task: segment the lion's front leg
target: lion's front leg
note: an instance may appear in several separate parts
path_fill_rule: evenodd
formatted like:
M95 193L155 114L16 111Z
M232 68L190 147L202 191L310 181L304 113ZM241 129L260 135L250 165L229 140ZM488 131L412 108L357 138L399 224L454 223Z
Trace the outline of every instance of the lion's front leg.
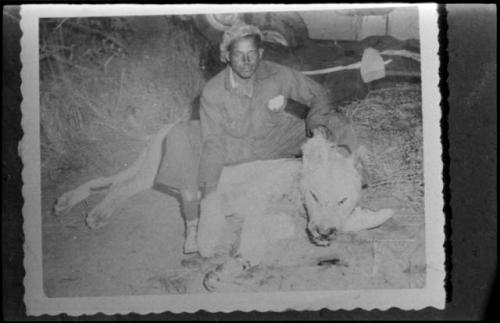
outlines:
M264 209L255 213L246 215L244 220L240 238L240 242L237 254L243 259L248 262L253 266L259 265L266 251L269 239L266 228L267 222L266 216L264 213Z
M206 289L210 291L214 291L220 286L225 283L229 283L250 268L259 265L267 249L268 244L270 240L266 228L266 220L264 210L260 207L256 208L252 208L252 212L245 214L240 239L239 247L235 257L231 258L206 275L203 283ZM260 204L256 203L254 206Z
M206 275L203 282L205 288L210 291L215 291L221 286L227 283L231 283L234 279L243 274L250 268L260 265L270 245L271 244L284 239L288 239L294 236L296 232L296 228L291 216L284 213L274 213L268 214L264 211L253 214L247 214L244 221L240 239L240 244L236 256L231 258Z

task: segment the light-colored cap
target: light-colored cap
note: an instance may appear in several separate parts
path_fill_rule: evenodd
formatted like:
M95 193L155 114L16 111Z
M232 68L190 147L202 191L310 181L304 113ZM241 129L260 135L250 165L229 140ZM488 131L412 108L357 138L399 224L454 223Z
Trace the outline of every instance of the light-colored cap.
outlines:
M263 39L263 35L259 28L253 25L250 25L240 21L238 21L228 29L224 32L220 46L220 57L221 61L226 62L225 56L228 51L230 46L233 42L246 36L253 35L259 35L261 39Z

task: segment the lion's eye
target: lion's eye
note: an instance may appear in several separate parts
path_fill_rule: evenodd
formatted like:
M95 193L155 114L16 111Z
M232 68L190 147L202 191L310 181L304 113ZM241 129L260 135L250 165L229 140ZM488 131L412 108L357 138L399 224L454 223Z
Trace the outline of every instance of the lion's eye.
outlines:
M311 196L315 199L316 202L319 202L319 200L315 194L311 191L310 192Z
M338 202L338 205L342 205L347 199L347 197L344 198Z

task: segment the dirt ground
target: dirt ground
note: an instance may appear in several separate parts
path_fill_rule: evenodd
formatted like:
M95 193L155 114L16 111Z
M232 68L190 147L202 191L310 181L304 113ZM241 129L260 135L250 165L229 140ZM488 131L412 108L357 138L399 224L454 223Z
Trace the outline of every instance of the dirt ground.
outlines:
M99 200L99 196L77 206L63 217L59 218L51 214L51 204L63 192L64 184L44 188L43 227L43 260L45 293L50 297L132 295L174 293L205 293L202 283L203 275L224 261L224 257L204 259L196 255L182 255L183 227L177 199L155 189L145 191L128 200L113 216L106 227L93 231L84 225L84 213ZM300 230L299 235L292 239L278 243L269 250L263 263L232 283L221 287L220 291L238 291L243 292L330 289L391 288L421 288L425 285L424 215L407 208L389 192L366 188L361 204L370 208L393 207L396 211L395 217L377 229L341 235L328 247L316 247L308 241L304 230ZM237 233L237 219L228 218L228 235ZM298 216L299 221L305 229L305 219Z

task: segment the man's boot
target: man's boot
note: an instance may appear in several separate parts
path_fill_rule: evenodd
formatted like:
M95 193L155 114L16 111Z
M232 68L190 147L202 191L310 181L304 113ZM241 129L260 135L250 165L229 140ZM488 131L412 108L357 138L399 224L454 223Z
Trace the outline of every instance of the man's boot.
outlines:
M197 229L199 220L200 204L200 199L199 192L194 190L182 190L181 193L182 202L181 200L182 207L182 211L185 222L185 238L183 250L184 254L189 254L198 252L197 241Z
M183 250L184 254L189 254L198 252L197 240L196 237L197 233L198 219L194 220L187 221L187 219L185 223L186 226L185 231L185 238Z

